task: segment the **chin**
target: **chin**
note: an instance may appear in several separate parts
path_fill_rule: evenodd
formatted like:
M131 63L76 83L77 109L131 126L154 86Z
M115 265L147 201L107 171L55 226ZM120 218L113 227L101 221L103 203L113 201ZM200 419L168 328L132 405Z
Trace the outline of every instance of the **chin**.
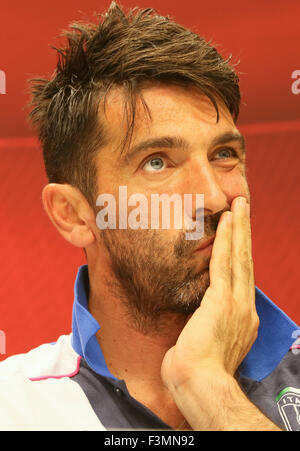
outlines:
M209 271L208 268L195 275L193 279L188 282L174 293L173 300L171 303L167 302L166 309L171 312L181 313L187 316L193 313L196 309L200 307L203 298L210 283Z

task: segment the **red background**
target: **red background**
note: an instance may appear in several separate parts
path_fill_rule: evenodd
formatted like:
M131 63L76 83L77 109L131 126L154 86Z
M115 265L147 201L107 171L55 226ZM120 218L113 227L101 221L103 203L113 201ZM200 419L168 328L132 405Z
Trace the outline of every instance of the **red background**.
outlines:
M85 262L82 250L74 248L61 238L51 224L42 207L41 190L46 182L40 150L35 141L33 132L27 120L26 104L29 99L25 80L37 75L52 75L56 62L56 55L48 44L59 45L59 32L75 19L92 18L93 12L103 12L111 1L82 0L41 2L33 0L2 2L0 9L0 69L6 72L6 95L0 95L0 173L1 217L0 225L1 247L0 298L0 329L6 333L6 352L0 359L16 353L24 352L44 342L55 341L60 334L70 332L73 297L73 285L78 266ZM204 2L193 0L182 2L150 0L122 0L122 6L155 7L163 16L168 14L178 22L217 44L221 54L226 58L232 53L234 62L238 60L243 101L238 127L246 135L248 151L248 176L252 197L253 254L255 266L256 284L280 307L299 324L300 320L300 307L298 289L299 226L300 96L292 93L292 72L300 69L299 45L300 41L300 4L292 0L265 0L261 2L228 0Z

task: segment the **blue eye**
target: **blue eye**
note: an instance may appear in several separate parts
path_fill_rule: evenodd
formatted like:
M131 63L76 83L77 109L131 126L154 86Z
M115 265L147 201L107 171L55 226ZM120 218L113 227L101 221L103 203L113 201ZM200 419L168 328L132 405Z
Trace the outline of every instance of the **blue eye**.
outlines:
M164 163L163 159L159 157L155 157L147 161L143 167L143 169L149 172L157 172L162 169L163 169L164 165Z
M235 158L237 157L237 153L234 149L230 148L225 148L218 151L217 155L219 155L223 153L223 157L222 155L221 159L227 158L231 158L231 157Z

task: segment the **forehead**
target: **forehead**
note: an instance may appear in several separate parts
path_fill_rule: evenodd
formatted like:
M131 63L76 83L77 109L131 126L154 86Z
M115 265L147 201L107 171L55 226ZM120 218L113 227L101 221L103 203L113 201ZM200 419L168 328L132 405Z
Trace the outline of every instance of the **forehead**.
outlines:
M131 141L126 143L124 150L131 144L135 144L140 139L151 136L155 137L164 134L169 135L181 133L187 137L196 136L200 133L204 136L214 135L223 129L237 131L230 112L220 98L215 97L218 107L220 116L219 123L216 125L217 114L214 106L208 97L198 89L194 87L183 87L174 85L156 84L145 88L137 95L133 129ZM104 124L107 134L107 142L116 149L122 148L132 117L130 106L126 101L126 97L122 88L115 88L107 95L105 106L100 104L99 110L100 120Z

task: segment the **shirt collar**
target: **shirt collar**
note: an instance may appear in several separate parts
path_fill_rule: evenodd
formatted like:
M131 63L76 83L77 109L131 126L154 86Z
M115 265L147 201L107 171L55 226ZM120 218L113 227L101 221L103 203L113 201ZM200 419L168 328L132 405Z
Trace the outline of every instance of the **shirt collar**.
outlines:
M258 331L258 336L250 351L242 363L239 369L240 375L259 381L266 377L273 371L290 348L294 340L293 332L299 328L292 320L269 299L258 287L255 288L257 313L260 319L260 323ZM74 293L75 297L73 306L72 327L72 345L75 351L85 359L88 364L96 373L112 379L117 380L109 371L105 362L104 357L96 336L96 332L100 329L100 325L90 313L88 309L89 278L87 264L79 268L74 287Z
M96 336L96 332L100 329L100 325L90 313L88 309L88 299L89 287L88 266L84 265L79 268L74 287L74 298L72 321L72 345L74 350L85 359L88 364L96 373L117 380L109 371L105 362L104 357Z

